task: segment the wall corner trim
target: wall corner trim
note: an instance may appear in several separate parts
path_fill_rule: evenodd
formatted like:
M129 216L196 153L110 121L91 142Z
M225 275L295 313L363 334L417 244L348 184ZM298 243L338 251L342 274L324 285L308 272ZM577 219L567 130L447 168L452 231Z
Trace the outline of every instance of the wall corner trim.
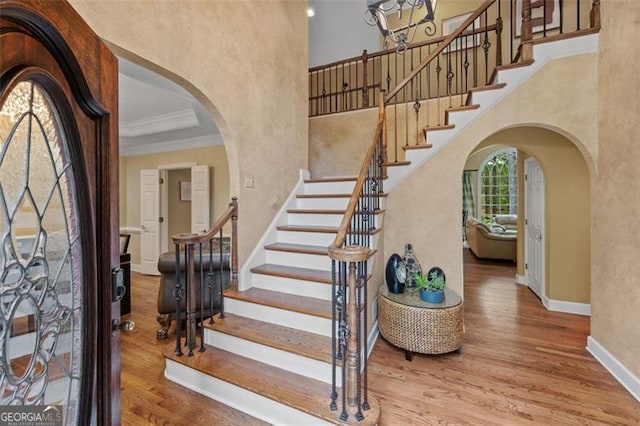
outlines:
M517 274L515 276L515 282L520 285L524 285L527 286L527 280L525 275L521 275Z
M542 299L543 304L548 310L553 311L574 314L587 316L591 316L591 305L589 304L566 301L556 300L549 299L545 294Z
M605 367L609 372L634 398L640 402L640 379L630 371L599 343L598 343L594 337L588 335L586 349L599 363Z

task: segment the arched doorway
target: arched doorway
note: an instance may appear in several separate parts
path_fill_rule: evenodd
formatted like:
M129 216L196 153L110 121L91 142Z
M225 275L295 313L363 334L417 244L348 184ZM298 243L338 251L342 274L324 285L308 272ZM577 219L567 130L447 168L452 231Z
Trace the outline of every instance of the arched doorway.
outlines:
M466 169L473 169L473 159L478 167L489 152L496 152L506 147L515 147L518 151L518 186L519 200L524 200L525 185L524 164L527 158L534 158L540 165L545 181L543 227L543 266L542 279L544 283L541 294L542 301L548 309L588 315L590 311L591 253L591 237L590 170L583 154L573 142L557 132L539 127L522 126L499 131L478 144L469 157ZM518 204L516 275L513 280L526 285L525 238L519 238L525 235L525 207L523 202Z

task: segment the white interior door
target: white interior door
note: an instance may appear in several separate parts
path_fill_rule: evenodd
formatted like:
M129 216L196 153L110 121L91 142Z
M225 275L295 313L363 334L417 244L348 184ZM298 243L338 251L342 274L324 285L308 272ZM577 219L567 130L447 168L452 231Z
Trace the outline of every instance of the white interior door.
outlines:
M191 168L191 221L192 233L199 233L210 229L210 203L209 167L206 165L198 165Z
M141 214L141 253L140 272L145 274L158 275L157 264L159 256L160 244L159 210L160 206L159 187L159 169L151 169L149 170L141 170L141 204L140 208Z
M545 275L544 264L544 196L545 196L543 171L537 161L532 158L525 159L525 266L526 270L525 274L527 284L530 288L538 297L542 299L544 295L544 279Z

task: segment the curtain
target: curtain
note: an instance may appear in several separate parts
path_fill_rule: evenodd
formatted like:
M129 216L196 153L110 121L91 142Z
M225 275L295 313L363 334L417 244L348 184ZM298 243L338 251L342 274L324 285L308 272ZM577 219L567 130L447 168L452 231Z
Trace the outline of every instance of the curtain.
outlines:
M474 203L472 186L471 171L464 171L463 174L463 222L462 226L463 234L463 241L466 241L466 220L470 217L474 217Z

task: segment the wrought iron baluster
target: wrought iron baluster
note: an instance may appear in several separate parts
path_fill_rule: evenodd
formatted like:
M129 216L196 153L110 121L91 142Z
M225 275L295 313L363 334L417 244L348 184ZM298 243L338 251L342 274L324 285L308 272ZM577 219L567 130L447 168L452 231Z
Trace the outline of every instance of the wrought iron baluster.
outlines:
M174 297L176 300L176 346L174 352L178 357L183 355L181 348L181 305L181 301L183 297L183 291L181 286L180 277L180 245L176 244L175 247L176 276L176 283L175 288L173 292Z
M204 319L205 315L204 306L204 270L202 250L202 243L199 243L199 256L200 268L199 277L200 311L200 347L199 352L205 352L204 341Z
M332 341L331 345L332 353L332 382L330 398L331 398L330 409L333 411L337 410L337 405L336 400L338 396L336 388L336 380L337 352L336 347L338 343L336 336L337 318L337 297L336 290L337 292L336 277L336 261L332 259L331 264L332 288L331 295L332 293L332 318L331 335Z

